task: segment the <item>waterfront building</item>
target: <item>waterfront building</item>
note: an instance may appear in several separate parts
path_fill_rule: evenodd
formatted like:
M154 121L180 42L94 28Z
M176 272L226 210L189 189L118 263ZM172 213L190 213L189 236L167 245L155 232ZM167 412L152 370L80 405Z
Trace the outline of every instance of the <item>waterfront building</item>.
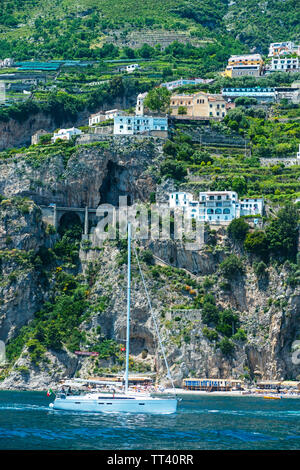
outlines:
M187 378L183 380L183 388L187 390L191 390L208 391L210 392L215 391L230 391L234 389L237 390L241 390L243 387L243 381L239 380L227 379L203 378Z

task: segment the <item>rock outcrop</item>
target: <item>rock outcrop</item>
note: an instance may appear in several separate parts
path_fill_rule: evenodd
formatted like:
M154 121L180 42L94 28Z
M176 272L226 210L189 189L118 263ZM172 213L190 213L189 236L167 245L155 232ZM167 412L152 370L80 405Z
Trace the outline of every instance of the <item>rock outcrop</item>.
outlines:
M150 296L166 349L167 356L176 385L180 386L183 378L194 376L226 377L260 379L296 379L299 375L299 365L292 360L293 344L300 336L300 290L298 285L290 282L291 266L288 262L281 266L268 266L262 275L255 274L253 260L230 242L222 228L214 236L214 243L208 238L205 245L197 250L187 250L183 244L172 240L150 240L136 244L143 260L143 250L151 250L155 260L145 259L142 264ZM27 155L1 162L0 193L7 199L2 199L0 207L1 300L0 311L0 339L7 342L18 336L22 326L27 325L55 291L54 281L42 276L43 268L33 260L42 247L51 247L52 240L42 221L41 212L37 204L57 203L66 206L95 207L102 202L117 205L119 195L131 197L130 201L148 201L150 193L156 188L152 170L161 156L161 142L150 139L135 139L122 138L109 140L103 145L77 147L67 160L59 153L32 160ZM126 332L126 250L122 243L113 240L98 247L82 243L78 264L64 263L58 259L59 268L69 275L80 275L83 282L89 286L86 295L90 306L79 327L87 341L81 343L83 348L106 339L113 340L118 344L124 344ZM38 365L34 363L25 345L4 380L0 381L0 388L45 389L66 376L88 377L108 367L120 369L120 362L115 362L113 357L94 358L77 356L63 347L57 351L48 349ZM166 374L146 296L136 263L133 258L132 278L131 356L136 369L156 371L160 380L164 381ZM213 297L219 310L230 309L239 316L238 326L246 334L232 339L235 348L229 355L222 352L219 345L223 332L218 341L209 336L202 318L203 296L208 293ZM232 251L243 256L244 272L233 277L230 282L222 276L219 265ZM164 188L163 184L159 195L163 198ZM233 333L238 328L233 324ZM22 199L25 195L32 200Z
M49 152L33 159L26 154L19 154L14 158L0 162L0 193L6 197L16 196L29 197L37 203L46 205L53 203L63 206L86 207L97 208L100 202L117 205L119 196L128 196L131 204L134 200L146 200L150 193L156 189L153 178L147 169L160 154L160 145L154 145L154 139L134 139L122 138L112 138L107 142L78 147L66 162L64 154L62 150L50 147Z
M47 238L40 210L31 200L16 200L3 200L0 204L0 249L1 271L0 296L1 300L0 309L0 339L5 342L15 336L22 326L26 325L33 317L34 313L40 308L44 300L45 288L42 284L41 273L33 267L32 258L45 243Z
M32 136L38 131L42 129L50 133L54 132L58 127L65 128L84 126L88 125L88 120L90 113L87 109L78 113L76 119L67 119L59 123L49 114L41 112L31 115L26 119L19 121L10 118L8 121L0 121L0 151L10 148L17 148L30 145ZM136 94L129 94L131 95L115 99L108 103L104 103L102 107L103 111L110 109L125 109L135 104L136 100Z

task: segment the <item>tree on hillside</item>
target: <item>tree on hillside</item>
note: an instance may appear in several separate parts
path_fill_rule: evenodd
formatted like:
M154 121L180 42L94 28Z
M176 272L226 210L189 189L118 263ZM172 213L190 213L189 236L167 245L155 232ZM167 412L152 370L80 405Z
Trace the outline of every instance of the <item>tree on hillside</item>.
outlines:
M254 232L247 233L244 244L245 249L249 252L262 257L264 259L266 259L268 254L268 241L266 236L264 232L259 230L255 230Z
M224 261L219 265L221 273L225 278L229 279L233 279L239 275L243 274L244 270L243 265L241 258L240 258L234 254L232 254L225 258Z
M244 241L246 235L249 230L249 226L245 221L243 218L236 218L231 221L231 222L228 227L227 232L228 230L228 234L233 240L240 241Z
M150 110L160 112L168 112L170 103L171 92L164 87L160 87L162 88L155 88L150 91L145 99L144 104L146 108L147 106Z
M169 159L166 159L161 165L160 170L161 176L163 176L166 178L171 178L180 181L182 181L185 176L187 175L187 171L185 167L181 162L177 162Z
M246 193L247 191L247 184L246 180L244 176L235 176L232 181L232 191L234 191L238 193L239 197L240 197Z
M266 235L270 252L276 257L290 258L295 259L297 252L298 230L299 217L298 210L294 204L287 204L286 206L278 211L277 218L274 218L266 229Z

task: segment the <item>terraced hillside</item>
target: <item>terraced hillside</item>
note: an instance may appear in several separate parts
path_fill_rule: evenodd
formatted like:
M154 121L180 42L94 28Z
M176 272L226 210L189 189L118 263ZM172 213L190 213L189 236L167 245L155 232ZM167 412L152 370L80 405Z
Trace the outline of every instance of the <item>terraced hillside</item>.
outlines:
M119 42L135 31L141 30L147 44L147 31L149 31L151 44L151 32L159 30L172 33L172 39L183 33L191 40L206 41L217 40L223 48L228 39L236 39L250 47L266 53L269 41L296 39L299 35L299 5L297 0L271 0L258 3L253 0L238 0L232 3L225 0L146 0L142 2L135 0L57 0L14 0L10 1L2 0L0 7L0 50L4 56L14 55L21 59L41 56L52 58L67 55L71 57L95 57L94 50L102 47L105 42Z

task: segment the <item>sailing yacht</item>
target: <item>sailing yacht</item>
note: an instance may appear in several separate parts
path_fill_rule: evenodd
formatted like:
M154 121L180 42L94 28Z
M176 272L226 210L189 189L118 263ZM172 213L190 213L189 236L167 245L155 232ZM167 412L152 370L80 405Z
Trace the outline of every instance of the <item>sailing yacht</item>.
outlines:
M127 296L127 317L126 340L126 357L125 380L125 389L120 392L114 391L110 393L100 392L94 392L81 395L69 395L66 393L61 393L56 395L54 402L49 405L52 409L57 410L112 413L116 412L137 413L170 414L175 413L177 409L178 400L176 396L162 397L151 396L151 394L137 391L130 391L128 387L129 363L130 325L131 279L131 225L129 221L128 226L128 263ZM161 340L159 334L158 327L153 313L149 296L146 287L144 278L137 258L138 264L142 278L148 302L158 336L168 373L168 377L172 380ZM175 392L173 381L172 383L174 392ZM136 249L135 252L137 257Z

